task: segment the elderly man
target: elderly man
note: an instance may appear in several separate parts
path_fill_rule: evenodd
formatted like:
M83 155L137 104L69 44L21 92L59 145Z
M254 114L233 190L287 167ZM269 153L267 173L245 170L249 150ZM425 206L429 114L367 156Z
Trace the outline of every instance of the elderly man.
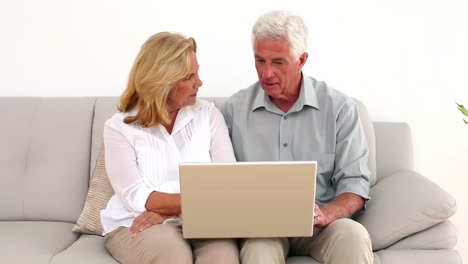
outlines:
M368 148L355 103L351 98L338 91L331 88L325 83L304 75L302 69L308 58L307 47L307 29L301 17L282 11L272 11L259 17L252 30L252 36L255 65L259 80L247 88L238 92L228 99L224 106L223 112L233 144L237 161L255 161L266 160L270 161L315 160L319 163L316 189L315 226L313 237L289 238L254 238L244 239L241 244L241 263L246 264L254 264L285 263L285 258L289 255L300 255L311 256L319 262L332 264L373 263L372 249L369 234L363 226L350 218L356 213L362 211L369 194L369 171L367 166Z

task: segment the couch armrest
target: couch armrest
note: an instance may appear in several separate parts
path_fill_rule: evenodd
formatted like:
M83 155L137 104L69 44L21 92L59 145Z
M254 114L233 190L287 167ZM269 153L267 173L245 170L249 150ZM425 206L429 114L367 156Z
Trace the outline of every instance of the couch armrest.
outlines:
M371 198L367 205L367 210L362 214L356 217L357 221L364 225L370 234L374 250L378 250L383 249L403 238L407 236L423 230L446 220L456 212L456 202L453 197L436 184L416 172L410 171L403 171L384 178L371 188L370 194Z

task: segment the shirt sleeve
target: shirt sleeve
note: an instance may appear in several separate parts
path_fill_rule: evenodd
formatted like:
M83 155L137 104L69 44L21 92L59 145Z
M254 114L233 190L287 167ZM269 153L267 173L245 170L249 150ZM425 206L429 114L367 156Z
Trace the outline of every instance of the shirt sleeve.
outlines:
M147 185L143 179L139 171L134 147L129 142L127 138L122 133L106 124L104 128L105 162L107 173L111 184L118 198L124 203L128 210L136 214L139 214L146 211L146 202L150 194L154 190Z
M236 160L226 124L224 120L223 116L216 106L212 103L209 110L210 127L211 131L210 154L213 162L235 162Z
M335 170L332 179L332 184L336 191L336 196L343 193L348 192L356 194L367 200L369 199L370 181L370 171L367 164L369 153L367 143L360 119L356 104L350 98L343 106L338 113L336 124L336 145Z

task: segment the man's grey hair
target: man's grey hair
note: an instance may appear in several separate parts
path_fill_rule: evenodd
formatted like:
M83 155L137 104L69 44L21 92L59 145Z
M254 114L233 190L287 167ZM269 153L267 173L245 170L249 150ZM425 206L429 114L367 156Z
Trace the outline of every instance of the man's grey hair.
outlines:
M264 38L276 40L284 37L290 43L290 54L292 58L296 60L299 59L302 54L307 51L307 46L308 30L302 18L287 11L270 11L260 16L257 20L252 29L252 44L254 48L256 38Z

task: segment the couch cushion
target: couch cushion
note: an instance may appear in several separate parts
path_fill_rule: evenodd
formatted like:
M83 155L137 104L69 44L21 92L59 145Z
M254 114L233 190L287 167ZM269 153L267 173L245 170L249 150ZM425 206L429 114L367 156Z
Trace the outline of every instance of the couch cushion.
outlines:
M286 264L319 264L321 263L317 261L311 257L301 256L291 256L286 259ZM374 264L381 264L381 262L375 261ZM374 254L374 259L375 257L375 252Z
M100 220L100 211L104 209L114 192L107 176L106 168L105 167L104 144L101 144L93 177L92 177L84 208L76 224L73 228L74 232L98 235L102 235L103 229Z
M89 235L82 235L76 242L64 251L58 254L51 260L50 264L80 264L84 263L89 264L117 264L118 262L109 254L104 245L104 238L99 236Z
M374 256L374 261L376 264L378 263L387 264L385 263L412 264L462 264L460 257L456 251L452 250L382 250L375 253Z
M382 250L380 251L374 252L374 264L394 263L403 264L423 263L426 264L462 264L460 257L456 251L452 250ZM310 257L288 257L286 260L286 264L320 264L316 260Z
M434 250L445 249L452 249L456 246L458 238L458 232L454 225L448 221L445 221L441 223L431 227L427 229L404 238L387 248L388 249L396 250L419 249L430 249Z
M456 202L454 198L440 187L418 173L408 171L399 173L380 179L375 186L371 188L370 194L372 198L368 203L366 212L356 217L356 220L363 224L369 232L374 250L384 249L403 238L431 227L446 220L456 212Z
M28 264L33 263L37 264L44 263L49 263L50 259L56 254L66 249L76 240L78 236L71 232L72 224L61 222L43 222L21 221L0 221L0 263Z
M2 122L8 126L2 126L0 133L0 220L46 220L75 222L81 211L88 185L90 152L90 141L94 102L94 98L0 98L0 112L4 113Z

